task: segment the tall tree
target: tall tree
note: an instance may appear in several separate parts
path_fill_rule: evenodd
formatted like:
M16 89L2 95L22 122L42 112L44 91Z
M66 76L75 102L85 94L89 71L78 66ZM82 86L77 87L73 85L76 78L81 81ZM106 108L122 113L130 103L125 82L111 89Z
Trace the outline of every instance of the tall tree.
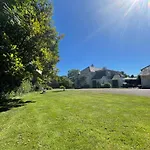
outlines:
M80 70L76 69L71 69L73 70L69 70L68 73L68 78L73 82L75 82L78 77L78 76L80 72Z
M52 14L53 10L52 3L47 0L32 0L34 1L27 0L21 1L23 0L14 0L8 1L2 0L0 3L0 79L1 77L0 84L0 94L8 92L12 90L21 83L22 79L26 78L30 78L38 74L42 75L40 77L44 79L48 79L55 75L57 70L56 68L56 64L59 60L58 49L58 43L61 38L56 31L55 27L53 25Z
M124 71L121 71L121 74L125 77L131 77L124 72Z

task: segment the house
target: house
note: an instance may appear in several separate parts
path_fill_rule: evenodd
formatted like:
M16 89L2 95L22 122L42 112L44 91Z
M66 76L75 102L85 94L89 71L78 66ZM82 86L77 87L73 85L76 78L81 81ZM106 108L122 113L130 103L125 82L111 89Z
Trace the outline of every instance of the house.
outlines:
M117 88L118 87L122 87L123 85L124 80L124 76L120 74L118 74L114 75L114 77L112 79L112 87Z
M80 72L77 79L76 83L76 87L81 88L95 88L102 84L104 84L108 83L113 84L113 80L116 81L116 87L121 87L123 83L123 77L124 77L121 73L121 72L108 69L104 67L105 68L98 68L93 65L90 66L86 68L81 71Z
M150 65L148 66L147 66L142 69L141 70L140 76L141 78L141 84L142 88L150 88Z

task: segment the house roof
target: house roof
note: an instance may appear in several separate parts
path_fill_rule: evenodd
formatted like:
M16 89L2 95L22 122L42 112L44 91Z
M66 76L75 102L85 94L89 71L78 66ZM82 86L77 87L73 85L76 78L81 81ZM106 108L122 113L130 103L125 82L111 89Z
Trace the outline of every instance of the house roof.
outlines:
M120 77L125 77L120 73L122 72L107 69L105 68L97 68L93 65L90 66L82 70L81 73L82 75L82 72L86 71L84 70L89 70L91 72L95 72L95 74L92 79L100 79L104 76L105 76L109 79L111 79L115 76L113 75L120 75Z
M103 69L101 68L97 68L93 66L90 66L89 68L90 72L95 72Z
M96 73L92 79L100 79L104 76L105 76L109 79L112 79L115 75L119 75L121 77L122 76L120 72L112 70L104 69L102 70L96 71Z
M137 78L133 77L135 78L131 78L127 77L128 78L124 78L124 80L137 80Z
M142 76L146 75L150 75L150 65L148 66L144 67L146 68L141 69L141 71L140 75L144 75Z
M116 74L118 75L114 75L112 79L113 80L119 79L121 76L120 74Z
M141 69L142 72L143 70L150 67L150 65L147 66Z
M101 71L96 71L96 73L93 77L92 79L100 79L104 76L106 76L106 70L99 70Z
M92 65L80 71L82 72L88 69L90 72L95 72L99 70L102 70L102 68L97 68L93 66L95 65Z

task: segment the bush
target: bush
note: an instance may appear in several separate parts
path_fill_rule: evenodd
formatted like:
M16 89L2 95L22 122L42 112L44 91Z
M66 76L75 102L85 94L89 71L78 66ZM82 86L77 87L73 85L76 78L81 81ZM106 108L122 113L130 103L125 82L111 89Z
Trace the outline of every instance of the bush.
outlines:
M15 97L16 95L17 94L13 91L9 94L9 98Z
M49 90L53 90L53 88L49 86L48 89Z
M52 90L53 88L52 87L47 85L46 87L45 85L45 89L48 90Z
M81 87L83 88L89 88L91 87L87 84L86 84Z
M16 94L17 95L19 95L31 92L33 90L32 83L28 80L24 80L21 84L19 88L17 89Z
M35 91L41 91L43 86L41 85L43 84L35 83L33 89Z
M112 87L110 83L106 83L101 87L106 88L111 88Z
M60 86L60 89L63 89L64 92L66 89L64 86Z

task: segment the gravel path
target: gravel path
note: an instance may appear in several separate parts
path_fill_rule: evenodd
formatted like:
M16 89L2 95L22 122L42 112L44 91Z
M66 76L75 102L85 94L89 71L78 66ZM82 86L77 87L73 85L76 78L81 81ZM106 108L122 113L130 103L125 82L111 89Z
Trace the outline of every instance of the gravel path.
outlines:
M91 91L96 92L107 93L122 94L132 95L143 96L150 97L150 89L80 89L78 90L85 91Z

